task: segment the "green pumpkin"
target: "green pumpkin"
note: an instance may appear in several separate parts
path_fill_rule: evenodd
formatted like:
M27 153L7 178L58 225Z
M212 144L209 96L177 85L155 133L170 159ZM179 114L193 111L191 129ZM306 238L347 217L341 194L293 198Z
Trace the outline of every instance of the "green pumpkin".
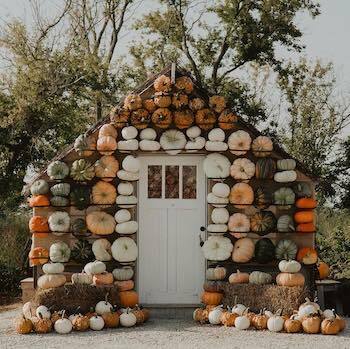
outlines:
M95 170L93 165L88 161L84 159L78 159L80 160L75 160L72 165L70 174L73 179L77 181L89 181L93 179L95 175Z
M267 263L273 261L275 258L275 247L273 243L270 239L266 238L261 238L263 239L258 240L255 246L255 258L258 263Z
M86 240L79 240L74 246L71 252L71 259L72 259L78 263L85 264L88 262L92 261L95 259L92 250L92 245Z
M285 239L278 241L275 251L276 259L280 260L284 259L285 260L294 260L296 256L298 249L296 243L291 240Z
M52 196L50 200L51 205L55 207L64 207L69 206L69 200L67 198L60 196Z
M89 206L90 202L90 191L89 187L85 186L77 186L75 187L74 187L70 194L71 204L80 210L86 209Z
M297 197L298 198L307 197L309 198L313 196L313 193L312 188L310 183L306 182L297 182L293 184L293 189Z
M261 209L265 209L270 206L272 202L272 198L270 192L264 188L260 187L259 187L255 190L254 197L254 204L257 208Z
M50 188L52 195L57 196L68 196L70 192L70 184L68 183L59 183L57 184L56 184Z
M261 236L265 235L275 230L276 228L276 219L273 213L269 211L261 211L256 213L252 216L250 221L251 231Z
M51 180L59 180L63 179L68 176L69 172L69 168L66 163L65 163L61 161L55 161L51 163L50 163L47 168L47 173Z
M87 236L90 234L87 234L87 228L85 219L81 218L77 218L72 222L71 229L73 235L78 236Z
M274 192L274 203L279 206L280 209L289 209L290 205L294 204L295 200L295 195L292 189L287 187L283 187Z
M31 184L30 191L32 195L43 195L48 193L49 189L48 183L44 180L42 179L38 179L40 180L36 180L32 185Z
M283 215L279 217L277 223L277 229L279 232L283 232L285 233L295 231L294 222L292 217L288 215Z
M78 136L75 141L74 144L74 148L77 153L81 156L85 157L89 156L93 154L95 149L96 149L96 142L92 135L90 137L85 134L81 134L83 135Z
M270 158L259 158L256 163L256 178L261 179L272 179L276 170L276 164L274 159Z
M280 170L294 170L296 166L296 161L293 159L282 159L277 161L277 169Z

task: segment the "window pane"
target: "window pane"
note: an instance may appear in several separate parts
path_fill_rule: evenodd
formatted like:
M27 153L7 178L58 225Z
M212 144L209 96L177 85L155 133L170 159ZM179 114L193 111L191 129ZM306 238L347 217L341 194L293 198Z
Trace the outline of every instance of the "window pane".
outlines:
M162 167L159 165L150 165L152 166L148 166L148 198L162 198Z
M196 166L183 166L183 199L196 199Z
M165 198L176 199L174 198L179 198L179 166L166 166L165 171Z

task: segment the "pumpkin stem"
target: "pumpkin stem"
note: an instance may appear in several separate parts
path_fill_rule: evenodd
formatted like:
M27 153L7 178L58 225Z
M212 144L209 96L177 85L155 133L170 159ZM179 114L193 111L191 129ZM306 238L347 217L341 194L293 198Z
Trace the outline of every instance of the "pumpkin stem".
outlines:
M238 300L238 296L236 295L234 298L234 305L236 305Z
M61 319L63 319L65 315L65 310L63 310L62 313Z

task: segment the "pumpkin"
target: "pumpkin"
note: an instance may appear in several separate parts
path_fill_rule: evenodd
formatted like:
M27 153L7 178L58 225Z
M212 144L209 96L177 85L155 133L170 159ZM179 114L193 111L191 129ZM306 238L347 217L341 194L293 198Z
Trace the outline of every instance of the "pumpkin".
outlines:
M213 128L216 122L216 115L211 109L205 108L197 111L195 117L195 121L198 126L203 130L208 130Z
M214 142L224 142L225 138L225 132L219 128L213 128L208 134L208 140Z
M82 186L77 185L79 186L74 186L74 187L71 192L70 195L71 204L80 210L86 209L89 206L90 202L90 188L86 186L80 185Z
M71 231L74 236L86 236L87 234L87 228L86 224L85 219L81 218L78 218L74 220L71 225Z
M71 280L73 284L84 284L91 285L93 281L93 279L92 275L88 274L84 272L82 273L73 273L71 277Z
M127 196L123 195L119 195L116 200L116 204L120 207L123 208L129 208L135 206L137 203L137 198L133 195Z
M99 285L112 285L113 283L113 275L112 273L104 272L102 273L93 275L93 284L98 286Z
M135 173L123 170L119 170L117 173L117 177L122 180L125 181L134 181L139 180L139 172Z
M228 228L231 232L249 232L250 230L250 221L248 217L244 214L240 213L235 213L229 217Z
M84 270L87 274L92 275L104 273L106 270L106 264L100 261L93 261L95 262L91 262L87 263L84 267Z
M144 99L143 102L143 108L147 110L148 112L153 113L157 108L157 106L155 104L153 99L151 98L147 98L149 99Z
M284 286L292 287L297 286L304 286L305 282L305 278L303 274L299 273L279 273L276 278L276 281L277 285Z
M228 222L229 218L229 213L227 209L225 208L214 208L211 214L211 219L214 224L225 224Z
M221 141L207 141L205 145L205 149L208 151L217 152L222 152L226 151L228 147L226 143Z
M276 246L275 253L277 259L282 260L282 259L291 260L295 259L298 249L296 243L291 240L285 239L283 239L278 242Z
M229 198L230 203L234 205L234 207L239 208L246 208L247 205L251 205L253 203L254 199L254 193L252 188L249 184L245 183L236 183L231 189L230 193Z
M114 204L117 196L116 188L111 184L107 182L101 181L99 181L93 186L92 191L92 203L95 204L99 205L110 204Z
M330 318L322 320L321 325L321 333L327 335L335 335L339 333L340 332L340 328L339 323L336 318L332 319L328 319Z
M209 224L207 227L207 231L210 233L226 233L228 228L226 224Z
M169 130L164 132L161 136L159 141L161 146L167 153L171 155L175 155L181 152L181 150L185 148L186 142L186 138L184 134L180 131L173 129L174 130Z
M58 183L50 188L52 195L57 196L68 196L70 192L70 184L68 183Z
M159 142L151 140L141 140L139 143L140 150L145 151L157 151L160 149L160 145Z
M110 312L102 314L102 319L103 317L104 323L106 328L114 328L118 327L119 323L119 315L117 312L113 311L111 312Z
M87 228L94 234L99 235L109 235L113 233L114 232L116 223L114 219L110 214L103 212L96 211L88 214L86 217Z
M117 159L114 156L110 155L105 155L95 162L94 166L95 168L95 175L105 181L112 181L114 177L115 178L117 173L119 169L119 163Z
M218 119L218 125L221 129L225 130L229 130L235 128L238 120L238 116L231 111L232 110L226 109L222 111Z
M139 298L137 292L133 291L121 291L123 292L119 292L119 297L120 303L122 307L131 307L131 308L135 307L135 305L139 303Z
M38 195L31 197L28 202L30 207L42 207L49 206L50 204L50 202L47 196L45 195Z
M296 202L296 207L302 209L313 209L317 207L317 202L315 199L311 198L306 198L306 197L304 198L299 198Z
M233 178L237 180L245 180L249 179L253 177L255 173L255 165L253 162L246 158L239 158L235 160L234 161L230 168L230 173Z
M303 197L312 197L313 193L311 186L311 184L307 182L298 182L293 185L293 189L295 193L298 198Z
M194 98L189 101L189 105L190 109L194 111L198 111L204 108L206 104L204 100L200 98Z
M139 146L139 144L138 140L134 139L129 139L131 140L119 141L118 143L118 147L119 151L134 151L138 150Z
M60 232L64 233L65 232L69 232L70 228L70 217L68 213L63 211L56 211L51 214L48 220L49 227L51 231L56 232Z
M292 189L287 187L284 187L280 188L274 192L274 203L279 206L280 209L286 209L290 208L290 205L294 204L295 200L295 195Z
M227 184L223 183L215 183L213 187L212 188L212 193L217 196L223 198L228 198L230 193L230 188Z
M154 81L153 85L156 92L169 92L171 89L171 78L165 75L161 75Z
M193 139L194 139L200 136L202 131L201 130L198 126L194 126L190 127L190 128L186 130L186 134L188 138Z
M126 171L130 172L135 173L139 172L141 164L140 165L140 160L135 157L131 155L129 155L125 157L122 162L122 168Z
M111 243L106 239L98 239L93 242L92 247L92 251L94 255L96 260L103 261L108 261L112 260L111 251Z
M32 249L31 249L29 253L29 257L31 264L31 266L40 265L44 264L48 262L49 255L49 251L45 248L41 247L36 247Z
M133 268L129 266L124 266L126 267L118 268L114 269L112 273L113 273L114 278L118 281L125 281L129 280L133 278L134 272Z
M177 93L173 95L171 99L171 104L177 109L183 108L184 107L188 105L188 96L185 94L179 93ZM169 106L168 104L167 106Z
M126 291L133 290L135 285L133 280L127 280L123 281L115 281L114 284L117 288L119 292L124 291Z
M100 127L98 135L98 138L106 136L110 136L114 138L117 138L118 133L113 124L105 124Z
M143 129L147 128L151 120L151 117L149 113L146 109L140 108L142 109L140 109L133 111L132 111L130 119L132 125L136 127L138 129Z
M123 139L127 140L131 140L136 138L138 134L138 131L136 127L132 126L127 126L129 127L124 127L121 132Z
M59 180L63 179L68 176L69 172L69 168L64 162L60 161L56 160L58 161L51 162L48 166L47 169L47 173L51 180Z
M262 309L259 314L254 315L251 322L254 327L258 330L263 330L267 329L267 325L268 317L264 314L263 313Z
M261 211L256 213L251 217L250 224L251 231L256 233L261 236L265 235L275 230L276 226L276 219L273 213L269 211Z
M270 239L266 238L261 238L263 239L258 240L256 244L255 245L255 259L256 259L258 263L267 263L272 261L275 257L275 247L273 243Z
M125 109L120 110L116 107L117 108L113 108L110 113L110 122L117 128L121 128L126 126L129 120L130 114L131 113L127 110Z
M81 315L78 315L72 320L73 330L81 332L84 331L88 330L90 326L89 319L89 317Z
M115 231L119 234L123 235L124 234L134 234L137 232L138 228L138 223L135 221L127 221L129 222L118 223L116 226Z
M44 274L38 278L37 283L38 287L42 289L56 288L62 286L66 283L66 279L65 275L61 274Z
M303 247L298 250L297 256L297 260L301 263L308 265L314 264L317 263L318 257L318 255L315 249L311 247Z
M193 320L202 324L208 322L208 311L207 313L206 309L200 308L196 308L193 313Z
M231 153L238 156L246 154L246 152L250 149L251 143L251 139L250 134L243 130L239 130L232 133L231 134L228 139L228 145Z
M338 323L340 330L341 331L343 331L346 327L346 320L338 315L336 315L335 318Z
M256 178L261 179L272 179L276 171L276 164L275 160L269 157L265 157L267 158L259 158L256 163L255 167L256 171L255 172Z
M297 333L301 332L302 328L302 326L301 321L297 320L295 315L292 315L289 319L285 320L284 325L284 330L288 333Z
M266 157L270 155L273 149L273 144L270 138L265 136L259 136L253 140L252 144L252 148L253 154L257 157Z
M126 327L131 327L137 324L137 319L134 313L130 311L129 307L127 310L120 315L120 322L121 326Z
M319 279L326 279L330 274L330 269L327 263L323 262L324 261L319 261L317 265L318 272L319 276Z
M146 313L144 309L139 309L141 308L137 305L136 304L136 308L132 309L132 313L135 315L136 319L136 325L138 325L144 323L146 320L148 310L146 310ZM148 315L149 317L149 314Z
M226 107L226 101L225 97L217 95L214 95L209 98L209 106L217 113L221 113Z
M289 170L294 170L296 166L296 161L293 159L279 159L281 160L277 160L277 169L282 171Z
M111 247L112 254L113 258L119 262L131 262L136 260L138 255L138 251L137 246L134 240L128 237L120 237L114 241Z
M209 311L208 318L209 323L213 325L217 325L221 324L221 319L223 311L222 306L218 306Z
M75 261L79 263L85 263L93 259L94 255L92 251L92 247L89 241L87 240L78 240L74 245L71 252L71 258Z
M78 159L80 160L75 160L72 165L70 173L71 177L76 181L90 181L95 175L95 170L92 164L88 161L84 159Z
M57 262L61 263L68 262L70 257L71 251L69 247L66 243L62 241L60 241L53 243L50 247L49 254L51 262Z
M316 230L316 228L314 224L312 223L301 223L303 224L298 224L296 228L296 231L302 233L314 233Z
M285 320L283 316L279 315L278 312L277 313L273 315L270 317L269 318L267 322L267 327L269 331L275 332L279 332L283 330Z
M222 287L219 282L213 281L208 281L203 284L203 290L207 292L215 292L222 293Z
M142 99L139 95L135 94L130 94L126 96L124 100L124 108L128 110L133 111L141 108L142 106Z
M48 232L49 230L48 221L46 217L42 216L34 216L30 218L29 223L29 228L31 232Z
M50 200L51 206L56 207L65 207L69 206L69 200L67 198L59 196L52 196Z
M278 172L274 174L274 181L281 183L292 182L294 182L297 178L297 173L293 170L287 170L289 171L284 171Z
M30 319L26 319L23 315L15 320L15 329L18 334L28 334L32 332L33 328L33 324L31 320Z
M209 260L216 261L223 261L229 258L231 254L233 247L232 243L231 243L230 239L227 238L222 236L209 236L207 240L203 243L202 250L205 258Z
M147 129L143 129L140 133L140 139L143 140L155 140L157 136L157 134L155 130L151 128L145 128Z
M224 156L220 154L214 153L216 154L211 154L207 155L203 163L204 172L208 178L226 178L229 176L230 172L230 162L227 157Z
M279 217L277 223L277 230L280 232L292 232L295 230L293 218L291 216L287 215L283 215Z
M255 206L260 209L264 209L268 208L271 204L272 200L270 192L266 189L262 187L257 187L254 193L254 206Z
M281 260L278 266L280 271L284 273L297 273L300 271L301 267L301 265L298 261L294 260Z
M311 314L307 316L302 320L302 327L304 332L307 333L312 334L316 334L320 332L321 322L321 320L319 316L315 314Z
M43 195L48 193L49 189L48 183L44 180L43 179L39 179L34 182L33 183L30 188L30 191L32 195Z
M218 292L203 292L201 296L201 301L206 305L212 305L216 306L220 304L223 298L223 294Z
M222 312L220 320L222 324L226 327L233 327L235 323L236 318L240 315L233 313L228 310L229 311L226 311Z
M186 142L185 148L187 152L196 152L196 151L204 148L206 143L205 138L203 137L198 137L194 139L193 140L193 141L190 140Z
M51 320L47 318L37 317L33 317L32 320L34 332L41 334L48 333L52 331L52 324Z
M250 320L247 315L243 314L244 315L238 316L235 320L235 327L239 330L245 330L249 328L250 326Z
M90 328L93 330L98 331L103 329L104 325L104 321L102 317L97 315L93 316L89 319Z
M86 157L91 156L96 148L96 141L95 137L86 135L87 134L80 134L76 139L74 143L74 150L77 152L79 156Z
M121 209L115 213L114 217L117 223L123 223L131 220L131 212L126 209ZM119 185L118 188L119 190Z
M186 76L181 76L176 79L175 86L177 89L187 94L190 94L193 90L193 83L190 77Z
M159 108L155 111L154 111L151 118L153 123L156 127L164 129L169 128L170 124L171 125L173 117L172 112L167 108Z
M192 111L188 109L184 109L186 110L179 110L174 112L174 123L177 128L182 129L188 128L193 124L194 120L194 116Z
M272 276L270 274L263 272L257 271L253 271L249 276L249 283L254 284L258 284L262 285L265 284L270 284L272 280Z
M220 197L217 196L212 193L209 193L207 196L207 202L213 206L219 208L224 207L229 203L229 199L228 198L224 198Z
M315 219L315 216L313 211L299 211L294 214L294 219L296 223L313 223Z
M213 268L208 268L206 271L206 279L209 280L224 280L226 276L227 271L226 268L218 266L217 266Z
M245 273L241 272L237 269L236 273L232 273L229 277L229 283L232 284L244 284L249 282L249 273Z
M110 136L105 136L98 138L97 143L97 147L96 147L98 152L103 155L111 155L117 148L118 147L116 139Z
M45 274L59 274L63 273L64 269L64 265L61 263L47 263L42 266L42 269Z
M300 315L302 316L317 313L320 309L320 307L318 303L310 301L310 299L309 298L305 298L305 302L300 305L298 311L298 315Z
M233 248L232 256L232 260L235 262L240 263L244 263L248 262L253 258L255 245L254 244L253 240L249 238L241 238L236 241Z

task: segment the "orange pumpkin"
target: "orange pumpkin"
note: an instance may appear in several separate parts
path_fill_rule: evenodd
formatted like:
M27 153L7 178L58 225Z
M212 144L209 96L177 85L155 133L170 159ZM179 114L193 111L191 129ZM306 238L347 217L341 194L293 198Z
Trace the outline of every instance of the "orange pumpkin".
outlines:
M132 308L136 306L139 302L139 298L137 292L135 291L121 291L123 292L119 292L119 295L120 303L122 307L128 307Z
M45 232L33 232L32 234L32 238L47 238L49 235L49 233Z
M150 98L148 99L143 100L143 106L148 112L153 113L157 108L156 104L154 103L153 99Z
M300 223L302 224L298 224L296 228L296 231L302 233L312 233L316 231L316 228L314 224L312 223Z
M99 137L97 141L97 149L101 154L106 155L111 155L117 148L117 144L116 139L110 136L101 136L103 137Z
M113 283L113 275L112 273L104 272L105 273L97 274L93 275L93 284L96 285L112 285Z
M184 109L186 110L176 111L174 113L174 122L176 127L180 129L188 128L193 124L194 120L194 116L191 110L189 109Z
M119 314L116 312L108 312L101 315L104 321L106 329L107 328L114 328L118 327L119 323Z
M159 93L156 93L154 99L154 103L160 108L167 108L171 105L172 101L172 97L169 95L165 94L161 92L157 92Z
M127 280L125 281L115 281L115 283L114 283L117 287L118 291L128 291L133 289L134 287L134 281L132 280Z
M100 138L104 136L110 136L114 138L117 138L117 131L113 124L103 124L99 130L98 137Z
M313 209L317 207L317 202L315 199L311 198L310 198L304 197L306 198L301 198L296 201L296 206L297 208L308 209Z
M330 269L327 263L320 261L317 266L319 275L320 280L325 279L330 275Z
M150 116L148 110L142 108L137 110L136 110L131 113L131 119L130 117L131 123L132 125L138 129L143 129L147 127L150 121Z
M47 264L49 256L49 252L46 248L40 247L36 247L32 249L29 254L29 258L32 266L45 264L46 262Z
M95 166L95 175L103 180L108 182L112 181L115 176L116 178L116 174L119 169L119 163L117 159L114 156L110 155L105 155L107 156L103 156L98 160L96 161Z
M46 217L42 216L32 216L29 222L29 228L31 232L48 232L49 230L48 221Z
M300 248L297 254L297 261L298 261L304 264L308 265L317 263L318 257L317 251L314 248L310 247L302 247L304 248Z
M186 76L182 76L178 78L177 77L175 85L177 89L186 93L186 94L190 94L193 90L193 83L190 77Z
M196 123L200 128L204 130L208 130L213 128L216 121L216 116L214 112L210 109L204 108L206 109L202 109L197 112L195 118Z
M92 189L92 203L95 204L101 205L102 204L114 204L117 196L117 192L115 186L107 182L103 181L100 181L94 185Z
M146 308L142 308L141 311L143 312L144 318L144 322L146 322L150 317L150 310Z
M28 200L30 208L31 207L42 207L49 206L50 204L50 202L47 196L45 195L37 195L32 197Z
M160 75L154 82L154 88L156 92L169 92L171 89L171 78L165 75Z
M155 125L156 126L160 128L168 128L172 122L172 113L169 109L165 108L158 108L152 115L152 121Z
M141 324L145 322L145 315L143 311L138 307L137 307L131 311L135 316L136 318L136 323L137 325Z
M218 124L221 129L225 130L229 130L235 128L237 123L238 119L237 115L232 112L228 109L225 109L220 115L218 119Z
M201 299L204 304L208 305L212 305L216 306L222 303L223 295L222 293L214 292L206 292L206 291L202 293Z
M121 128L127 126L128 120L129 122L130 113L129 111L125 109L119 110L118 107L116 107L112 109L110 113L110 120L113 125L117 128Z
M284 286L292 287L295 286L303 286L305 283L305 277L300 273L286 273L282 272L284 273L279 273L276 278L276 281L277 285Z
M300 223L313 223L315 219L315 215L313 211L300 211L295 213L294 218L295 222L299 224Z
M86 222L88 230L97 235L109 235L113 233L114 233L116 223L114 217L111 215L105 212L99 211L95 211L90 213L86 216Z
M188 96L185 94L174 94L172 98L172 105L177 109L183 108L184 107L188 105Z

